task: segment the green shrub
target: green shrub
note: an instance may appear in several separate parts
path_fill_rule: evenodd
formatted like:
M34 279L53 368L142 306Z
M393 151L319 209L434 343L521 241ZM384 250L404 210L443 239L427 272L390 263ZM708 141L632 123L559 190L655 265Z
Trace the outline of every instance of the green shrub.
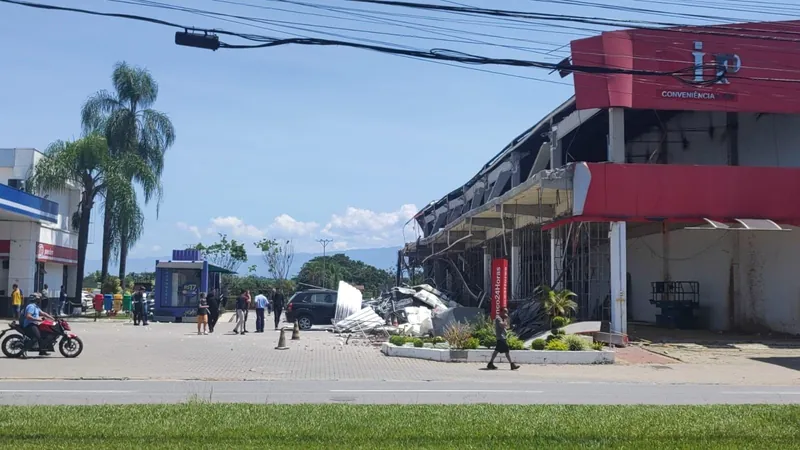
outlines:
M568 347L570 351L587 351L590 347L589 343L581 337L577 335L568 335L562 340Z
M496 346L497 340L495 334L485 336L481 341L480 339L480 345L484 347L490 348L494 348Z
M567 343L560 339L556 339L551 341L545 346L545 350L556 351L568 351L569 347Z
M566 334L564 330L562 329L553 329L555 330L551 330L551 334L556 335L564 336Z
M392 345L399 346L403 346L406 341L406 337L402 336L395 335L390 337L389 341Z
M546 342L548 343L555 340L563 340L564 336L565 335L551 334L546 338Z
M591 344L591 348L594 350L598 351L602 351L605 347L604 343L602 342L594 342Z
M472 338L472 328L469 324L458 322L450 324L444 332L444 338L451 347L455 349L464 349L468 339Z
M568 324L568 319L564 317L560 316L557 316L552 319L551 323L551 327L554 329L562 328Z
M432 343L435 344L441 343L445 343L446 341L443 337L439 336L435 336L432 340Z
M423 340L419 338L416 338L411 341L413 343L414 347L419 348L423 347L424 343L424 341Z
M479 347L480 343L478 339L473 337L469 337L466 341L464 345L464 349L469 349L471 350L476 349Z
M531 349L534 350L544 350L548 342L543 339L539 338L534 340L531 345Z
M507 339L507 343L510 350L523 350L524 348L524 341L523 341L516 336L512 335L510 335Z

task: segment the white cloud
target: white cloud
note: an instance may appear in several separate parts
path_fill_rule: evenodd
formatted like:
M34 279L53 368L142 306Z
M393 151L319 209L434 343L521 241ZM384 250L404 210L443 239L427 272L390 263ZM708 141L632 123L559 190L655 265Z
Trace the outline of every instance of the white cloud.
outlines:
M334 240L327 249L342 251L349 249L382 247L402 245L405 240L413 240L417 236L411 229L414 223L405 226L418 211L414 204L405 204L396 210L387 212L380 212L348 206L342 214L333 214L324 226L313 220L303 221L286 214L277 215L268 226L261 227L246 223L243 219L233 216L213 217L205 230L207 235L211 236L217 233L224 233L241 240L253 242L264 237L283 239L293 239L297 252L321 252L322 248L317 239L325 238ZM179 222L178 227L193 234L199 239L201 236L200 227Z
M230 234L235 237L256 239L260 239L266 236L264 232L255 226L247 224L240 218L232 216L225 217L216 217L211 219L211 229Z
M320 227L316 222L303 222L295 219L287 214L281 214L275 218L269 228L276 234L281 235L281 237L299 237L308 235L314 232Z
M179 229L190 232L192 234L198 239L201 239L202 235L198 227L196 226L187 224L183 222L177 222L176 225Z

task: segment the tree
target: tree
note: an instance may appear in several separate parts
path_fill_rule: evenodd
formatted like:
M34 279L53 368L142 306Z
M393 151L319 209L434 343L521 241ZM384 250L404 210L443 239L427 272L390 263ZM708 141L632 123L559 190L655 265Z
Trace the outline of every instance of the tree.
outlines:
M263 239L255 243L255 246L261 250L263 259L267 265L268 271L273 279L278 280L287 280L294 258L294 248L291 240L280 241L267 239Z
M377 296L384 290L392 286L394 282L392 275L387 271L376 268L361 261L353 260L343 254L337 254L332 256L316 257L304 264L295 280L298 283L303 283L316 286L336 287L339 281L345 281L352 284L364 286L364 296Z
M136 194L123 175L137 168L140 161L130 157L110 158L106 139L98 134L90 134L73 142L57 141L50 145L45 153L45 157L38 161L32 170L27 183L34 193L58 192L63 191L70 185L77 186L81 191L81 198L78 205L78 211L72 225L78 225L78 260L75 296L81 299L91 213L97 197L110 194L122 199L127 199Z
M248 258L244 243L239 243L234 239L228 240L227 235L219 233L220 241L211 245L206 246L200 242L191 248L201 250L210 263L234 272L237 272L241 265L248 260Z
M576 311L578 304L571 299L577 296L574 292L566 289L560 290L554 290L546 286L539 287L540 294L539 298L543 308L551 318L558 316L567 316Z
M158 85L149 72L145 69L131 66L124 62L115 64L112 76L114 93L104 90L99 91L87 100L82 109L82 122L85 132L101 131L106 138L112 156L117 157L123 154L137 155L144 164L125 174L129 182L136 182L142 189L146 203L156 196L159 204L162 196L161 177L164 165L164 153L175 141L175 129L167 115L151 108L158 98ZM111 194L105 197L104 226L101 275L104 280L107 275L112 250L118 255L119 267L119 277L124 281L128 251L142 235L144 220L135 198L126 200L123 205L117 203L124 201Z

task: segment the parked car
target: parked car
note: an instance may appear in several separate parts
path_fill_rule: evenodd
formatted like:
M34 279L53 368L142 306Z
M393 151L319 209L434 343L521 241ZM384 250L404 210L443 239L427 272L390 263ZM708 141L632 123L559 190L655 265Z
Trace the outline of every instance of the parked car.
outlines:
M335 316L338 291L318 289L304 291L298 292L291 297L286 307L286 321L291 323L297 321L301 330L307 330L316 325L332 325L332 321Z
M84 290L82 295L81 302L81 306L82 312L86 312L88 310L93 308L93 294L85 291Z

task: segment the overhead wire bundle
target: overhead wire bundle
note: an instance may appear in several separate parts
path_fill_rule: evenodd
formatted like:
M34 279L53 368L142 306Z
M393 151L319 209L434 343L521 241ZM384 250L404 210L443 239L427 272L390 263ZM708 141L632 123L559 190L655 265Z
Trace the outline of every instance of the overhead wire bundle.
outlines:
M552 62L511 58L494 58L456 50L437 48L426 50L370 39L330 39L310 37L295 33L295 37L282 38L210 28L196 28L141 15L104 12L15 0L0 0L0 2L41 9L71 12L141 21L181 29L186 33L198 33L218 41L213 49L249 49L296 45L347 47L437 62L485 66L529 67L562 72L577 72L596 75L619 74L654 77L672 77L687 84L700 85L712 83L719 80L694 81L693 75L696 67L692 65L669 71L639 70L614 67L573 65L567 60ZM525 21L531 20L598 25L609 27L618 26L649 30L718 35L758 40L800 42L800 31L780 30L776 32L749 27L723 26L700 30L690 26L674 23L516 11L472 7L456 2L444 5L388 0L347 0L353 3L365 3L397 8L426 10L469 17L466 21L477 22L476 16ZM301 24L285 21L263 20L247 16L216 12L144 0L110 0L116 2L185 12L255 26L251 23L268 24L279 27L292 27L300 31L317 31ZM437 39L446 42L493 45L523 51L539 50L543 53L552 53L561 49L552 49L497 44L477 39L464 39L442 27L426 24L418 29L445 35ZM318 5L297 0L273 0L274 2L313 8L322 8L332 12L359 14L358 9ZM730 78L739 78L762 81L796 82L800 79L748 77L721 74ZM364 14L355 18L364 22L381 23L378 11L365 11L373 14ZM228 36L252 42L250 43L231 43L219 41L217 36ZM585 5L593 3L581 0L548 0L568 4ZM222 3L238 4L246 6L260 6L229 0L213 0ZM324 28L358 32L363 30L350 28L323 26ZM395 33L376 32L383 35L423 38ZM688 14L697 19L707 19L702 15ZM715 65L708 65L705 69L713 70ZM641 12L642 8L632 8ZM415 26L413 22L405 25Z

